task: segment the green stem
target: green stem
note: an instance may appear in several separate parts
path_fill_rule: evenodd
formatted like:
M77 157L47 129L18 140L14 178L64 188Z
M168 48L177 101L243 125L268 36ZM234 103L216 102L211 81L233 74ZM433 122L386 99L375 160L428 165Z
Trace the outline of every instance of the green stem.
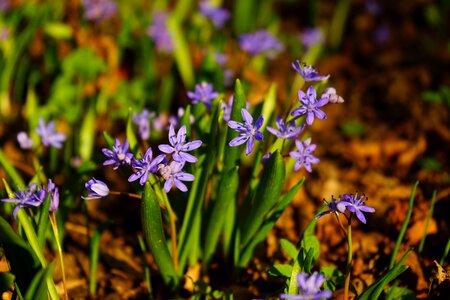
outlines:
M58 251L61 268L63 283L65 298L67 300L69 299L68 295L67 284L66 285L65 269L63 259L63 255L59 237L59 234L56 219L56 215L54 212L50 214L50 221L54 234Z
M351 273L352 259L352 240L351 227L351 223L353 215L353 213L351 213L348 219L347 234L348 252L347 259L346 274L344 288L344 298L345 300L349 299L349 289Z

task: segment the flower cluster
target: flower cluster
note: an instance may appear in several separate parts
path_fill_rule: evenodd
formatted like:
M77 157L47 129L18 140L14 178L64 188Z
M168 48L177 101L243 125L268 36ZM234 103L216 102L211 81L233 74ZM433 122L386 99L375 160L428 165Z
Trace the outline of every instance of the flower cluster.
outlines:
M210 109L212 108L211 100L215 99L219 94L220 93L214 92L213 84L209 84L203 81L199 84L195 85L195 91L193 92L189 91L188 90L187 95L191 100L193 104L196 104L200 102L204 103L207 108Z
M158 146L159 150L163 153L154 157L152 147L148 148L144 155L139 158L135 157L129 150L129 146L128 139L126 139L123 146L117 138L112 150L105 148L101 150L108 159L102 165L114 165L114 170L123 165L130 166L133 172L128 178L128 182L133 182L139 180L139 184L143 186L149 180L150 174L154 174L165 180L164 189L167 194L174 185L183 192L187 191L187 187L181 181L194 181L194 175L182 171L186 162L191 163L195 163L199 159L188 152L199 148L202 144L202 140L197 140L186 142L186 126L182 126L175 134L175 126L170 124L168 139L170 144L162 144ZM108 186L102 181L92 178L84 185L90 193L83 199L96 199L107 196L110 192Z
M347 211L353 212L362 223L366 224L366 219L363 213L374 213L375 209L372 207L364 205L368 198L363 195L359 196L357 193L353 194L344 194L336 199L332 196L330 203L323 199L324 204L330 209L317 215L316 218L317 220L325 215L333 213L336 214L343 214Z
M14 208L13 215L16 219L19 208L29 207L38 207L43 204L48 195L50 195L50 206L49 210L53 212L57 210L59 206L59 188L55 185L51 179L49 179L46 187L43 185L39 185L36 183L32 183L26 190L14 192L15 197L9 198L0 199L0 201L14 203L18 204Z

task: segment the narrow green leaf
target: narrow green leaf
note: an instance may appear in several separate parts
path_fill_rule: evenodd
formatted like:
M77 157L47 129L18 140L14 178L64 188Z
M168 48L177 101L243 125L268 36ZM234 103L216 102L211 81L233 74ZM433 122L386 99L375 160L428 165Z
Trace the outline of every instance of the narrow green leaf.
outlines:
M132 119L133 119L133 112L131 108L129 108L128 117L127 119L126 134L129 144L130 148L131 149L135 150L137 146L138 142L134 131Z
M224 175L219 187L218 197L215 202L207 228L205 236L204 257L205 264L206 262L207 264L217 246L219 238L220 232L226 219L228 209L231 203L236 200L236 196L239 184L239 168L236 166L235 168L230 170Z
M247 245L257 232L259 228L260 228L271 209L275 206L281 194L285 179L285 165L283 159L278 151L274 152L266 163L262 173L262 177L256 191L255 196L252 202L253 202L252 210L246 215L241 217L246 219L241 221L242 227L240 227L241 235L241 248L243 248ZM245 215L248 212L244 212Z
M190 56L190 51L181 29L180 26L181 23L179 23L176 17L170 17L167 21L167 28L169 31L173 41L174 45L174 55L177 66L184 84L187 89L191 89L194 84L194 72ZM185 2L185 0L182 1Z
M38 239L39 247L44 250L45 238L49 223L49 210L51 202L51 193L48 193L48 194L40 210L39 222L38 231Z
M35 230L34 229L30 219L26 213L23 209L19 209L17 216L18 220L22 226L23 229L30 245L37 257L42 266L42 267L46 267L47 263L44 256L43 252L39 245Z
M19 287L25 289L30 283L35 273L39 267L39 262L27 243L17 234L16 234L7 221L0 216L0 243L4 249L11 268L11 272L15 274L16 278L15 280Z
M103 135L103 136L108 146L108 148L112 148L115 142L113 138L106 132L104 130Z
M94 232L93 236L90 240L90 269L89 288L89 292L92 297L96 294L97 278L97 273L99 257L100 247L100 240L102 232L106 229L110 222L106 222L101 224Z
M12 180L14 184L17 188L22 189L26 186L25 183L22 178L4 154L2 150L0 148L0 164L7 175Z
M281 239L280 242L280 244L282 248L292 259L296 259L298 255L298 252L297 247L288 240L286 239Z
M166 240L162 223L161 210L157 201L155 192L149 183L146 183L143 196L141 209L142 217L142 223L146 241L164 280L165 284L173 289L177 286L179 279L173 263L172 257L167 246Z
M437 191L435 190L434 189L432 196L431 202L430 205L430 209L427 217L425 226L423 236L419 245L418 250L419 253L422 253L424 247L428 229L429 223L432 218L433 214Z
M89 161L91 159L94 147L95 135L95 105L91 104L81 126L80 133L79 153L81 158L85 161Z
M47 299L49 290L48 284L50 279L53 282L51 278L54 267L54 263L50 263L47 267L43 268L36 274L27 290L24 299Z
M44 26L44 32L48 35L55 39L59 40L64 39L69 39L72 37L73 33L72 28L68 24L55 22L50 22L52 23L46 23Z
M410 196L408 209L407 214L403 223L393 251L390 262L389 269L393 269L397 255L398 252L402 241L404 236L406 233L409 222L412 214L416 190L419 183L419 181L417 181L414 185Z
M273 266L268 270L268 274L274 276L283 276L289 278L291 275L293 267L291 265L287 264L278 264Z

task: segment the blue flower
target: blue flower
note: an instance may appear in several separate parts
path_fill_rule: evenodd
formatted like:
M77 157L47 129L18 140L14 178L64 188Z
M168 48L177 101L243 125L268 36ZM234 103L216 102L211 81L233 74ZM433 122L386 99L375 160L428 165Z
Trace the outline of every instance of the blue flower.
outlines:
M134 123L139 126L138 127L139 135L142 140L147 140L150 136L150 123L149 119L155 116L155 113L150 111L146 109L144 109L140 114L136 113L133 114L133 123Z
M187 92L187 96L191 99L193 104L200 103L198 102L203 102L209 110L212 106L211 104L211 100L216 98L219 94L219 93L213 91L213 85L205 82L201 82L200 84L196 84L195 87L195 91L193 92L189 91Z
M297 160L294 167L295 171L299 170L303 165L308 172L312 172L311 165L319 162L320 160L311 153L316 149L316 144L311 144L311 137L302 142L298 140L295 141L298 151L291 151L289 154L291 157Z
M341 196L345 199L339 203L341 204L339 205L345 205L345 208L351 212L356 214L357 218L363 223L366 224L366 219L363 213L364 212L371 213L375 212L375 208L364 205L367 200L367 198L363 195L362 194L359 198L357 192L355 195L351 194L345 194Z
M206 0L200 2L200 6L199 4L201 14L210 19L217 28L222 28L224 24L230 17L230 13L226 9L215 6L211 4Z
M271 133L277 137L281 139L294 139L301 133L305 126L304 124L298 127L296 127L296 120L294 120L286 124L283 119L279 116L278 115L276 122L277 126L279 129L277 130L271 127L267 126L267 130Z
M173 52L174 45L172 39L168 30L167 31L166 22L168 16L167 13L160 11L155 11L153 15L153 21L151 25L147 28L147 34L153 41L155 43L158 50L163 51L169 53Z
M133 157L132 153L128 152L129 146L128 140L127 138L122 146L120 142L117 138L114 145L112 151L106 148L102 149L103 154L109 158L109 159L104 162L103 163L104 166L114 164L114 170L116 170L121 164L125 164L130 165Z
M253 33L242 34L239 38L239 42L240 46L244 51L248 52L252 55L263 54L267 55L269 58L273 58L276 54L284 50L284 45L267 30L260 30Z
M89 191L89 193L87 197L81 197L86 200L98 199L107 196L109 193L109 189L107 185L102 181L92 178L87 183L86 181L85 186Z
M228 126L239 133L239 136L233 139L229 142L229 146L238 146L246 142L246 155L248 156L252 152L254 145L254 139L261 141L263 140L263 134L259 130L262 125L264 120L260 115L253 126L253 118L250 114L246 109L242 108L241 113L244 123L237 122L232 120L228 121Z
M140 178L139 184L143 186L148 180L150 173L156 173L158 169L158 165L165 159L165 155L161 154L154 158L152 158L153 154L150 146L146 152L142 158L143 159L133 159L131 166L138 172L133 173L128 179L129 182L132 182Z
M321 274L320 275L316 270L312 275L302 272L297 275L297 282L299 289L300 295L285 294L281 294L280 297L282 299L309 300L319 300L324 298L327 299L332 297L332 292L328 290L321 291L320 288L327 279Z
M172 158L176 161L182 163L186 162L195 163L198 159L194 156L186 152L191 151L198 148L202 145L202 140L197 140L185 143L186 137L186 126L182 126L179 130L177 134L175 134L174 126L171 123L169 130L169 134L168 138L169 138L170 145L166 144L159 145L158 148L163 152L167 154L172 154Z
M33 142L26 132L22 131L17 134L17 139L19 143L21 149L31 149L33 145Z
M44 146L53 146L57 148L61 148L62 146L62 142L66 141L66 137L65 135L61 133L55 132L55 124L53 121L49 122L46 126L44 119L40 117L39 121L39 125L36 129L36 131L41 138L41 140Z
M308 48L315 45L323 43L324 39L324 35L321 29L320 28L316 28L312 27L314 28L307 28L300 34L300 38L305 48Z
M58 209L59 205L59 190L57 186L55 185L51 179L49 179L47 185L47 193L50 193L51 195L50 200L51 198L50 206L49 210L51 211L49 212L54 212Z
M316 92L313 86L310 86L308 89L306 94L301 90L298 91L298 96L302 106L297 108L292 111L291 116L297 116L306 115L306 122L308 125L312 125L315 117L319 119L326 119L326 115L320 108L328 103L329 96L323 96L318 100L316 100Z
M344 213L346 209L345 203L341 202L339 196L337 202L336 199L334 197L333 195L332 198L330 202L328 202L324 199L323 198L323 203L330 209L321 213L316 216L316 219L318 219L324 216L325 215L333 213L337 214L340 213Z
M328 79L331 75L321 76L319 75L317 70L312 66L304 64L300 64L300 63L297 59L297 61L292 63L292 67L306 80L304 81L320 81Z
M158 171L165 181L164 188L164 192L168 193L174 185L181 191L185 192L188 190L186 186L182 181L192 181L195 179L194 175L182 171L184 164L176 161L172 161L169 165L161 164L158 167Z

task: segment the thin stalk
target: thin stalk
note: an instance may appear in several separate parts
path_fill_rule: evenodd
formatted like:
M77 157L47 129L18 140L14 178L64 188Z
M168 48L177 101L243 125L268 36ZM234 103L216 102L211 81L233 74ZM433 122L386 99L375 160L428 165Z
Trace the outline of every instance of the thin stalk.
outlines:
M141 195L136 194L132 193L123 192L115 191L110 191L109 193L110 195L123 196L128 196L128 197L141 200L142 199Z
M441 259L439 263L441 265L443 264L445 259L446 259L448 254L450 250L450 238L449 238L446 245L443 255L441 258Z
M61 266L61 269L63 281L63 286L64 290L65 298L67 300L69 299L68 294L67 285L66 283L65 270L61 245L60 243L59 236L58 228L56 220L56 216L55 212L52 212L49 216L51 225L54 233L57 247Z
M418 252L422 254L425 243L426 238L429 225L429 223L433 215L435 201L436 199L436 195L437 191L435 190L434 189L432 196L429 213L427 217L425 226L424 231L424 233L418 248Z
M345 300L349 299L349 289L351 273L352 261L352 239L351 228L351 224L353 213L351 213L348 219L347 233L348 253L347 259L346 274L345 282L344 287L344 298Z

